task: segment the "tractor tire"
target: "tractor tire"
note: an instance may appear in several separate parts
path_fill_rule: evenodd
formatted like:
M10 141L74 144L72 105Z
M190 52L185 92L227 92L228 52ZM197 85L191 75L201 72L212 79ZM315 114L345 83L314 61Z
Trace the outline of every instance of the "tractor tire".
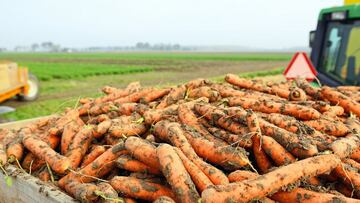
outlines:
M28 78L28 82L29 88L28 95L24 95L22 94L18 95L18 100L23 101L33 101L37 99L39 95L40 89L39 81L38 80L36 76L30 73L29 72Z

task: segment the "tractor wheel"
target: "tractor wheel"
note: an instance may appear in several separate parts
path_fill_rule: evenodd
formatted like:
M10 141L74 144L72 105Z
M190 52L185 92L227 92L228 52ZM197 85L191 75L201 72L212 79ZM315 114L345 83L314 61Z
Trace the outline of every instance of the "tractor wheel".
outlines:
M32 101L37 99L39 95L40 85L39 87L39 82L36 76L29 73L28 78L28 82L29 88L27 96L22 94L18 95L18 99L22 101Z

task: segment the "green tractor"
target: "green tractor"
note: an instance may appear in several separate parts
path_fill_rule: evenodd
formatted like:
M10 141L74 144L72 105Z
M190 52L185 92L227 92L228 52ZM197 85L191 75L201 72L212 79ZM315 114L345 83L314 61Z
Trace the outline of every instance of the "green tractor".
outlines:
M360 0L345 0L345 4L344 6L322 9L320 13L316 30L310 32L311 61L316 68L318 73L317 76L321 83L331 86L348 85L360 85Z

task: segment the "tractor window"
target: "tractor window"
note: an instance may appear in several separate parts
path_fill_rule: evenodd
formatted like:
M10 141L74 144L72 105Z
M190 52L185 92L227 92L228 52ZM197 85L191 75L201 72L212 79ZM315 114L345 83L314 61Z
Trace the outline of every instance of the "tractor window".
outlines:
M360 21L348 23L329 22L327 31L322 54L321 71L330 77L343 83L352 85L356 84L360 84Z

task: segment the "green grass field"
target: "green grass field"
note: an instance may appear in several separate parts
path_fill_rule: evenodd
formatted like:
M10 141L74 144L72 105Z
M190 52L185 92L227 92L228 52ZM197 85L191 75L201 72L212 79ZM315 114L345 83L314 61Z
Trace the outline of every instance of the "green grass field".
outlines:
M290 59L292 54L284 53L193 53L189 52L183 53L127 53L0 53L0 60L9 60L17 62L21 65L28 67L31 72L39 78L41 87L40 97L35 102L19 102L15 100L6 101L3 105L16 107L17 111L2 116L9 119L18 120L47 115L60 112L66 107L74 107L80 97L92 97L101 95L100 90L104 85L110 85L118 87L123 87L130 82L135 81L141 81L142 85L156 85L160 86L177 84L192 79L200 77L211 78L217 81L221 80L223 75L230 72L238 74L249 78L280 74Z

